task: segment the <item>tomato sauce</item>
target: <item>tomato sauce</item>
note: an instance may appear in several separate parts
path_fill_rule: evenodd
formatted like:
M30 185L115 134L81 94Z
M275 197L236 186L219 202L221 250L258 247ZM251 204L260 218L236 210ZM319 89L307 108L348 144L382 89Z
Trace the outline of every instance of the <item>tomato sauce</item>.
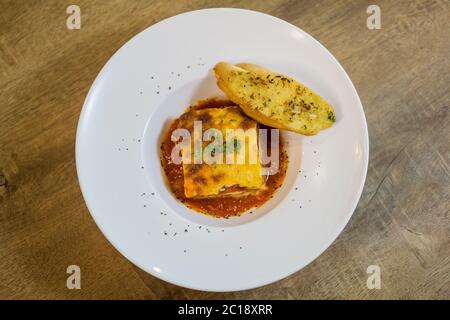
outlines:
M253 208L259 207L271 198L283 182L286 174L288 159L286 152L283 148L282 138L280 133L279 164L279 171L275 174L266 176L265 189L255 194L238 197L226 196L211 198L195 199L186 197L184 191L184 180L182 164L174 164L171 160L171 153L175 143L171 141L171 134L178 126L178 120L175 120L166 133L160 147L161 151L160 158L168 186L176 198L188 207L198 212L208 215L220 218L227 218L231 216L237 216ZM208 99L188 108L187 111L209 108L217 108L237 105L227 100ZM266 152L270 155L270 143L266 143L269 150ZM259 124L260 128L270 128L263 125ZM268 135L268 141L270 141L270 135Z

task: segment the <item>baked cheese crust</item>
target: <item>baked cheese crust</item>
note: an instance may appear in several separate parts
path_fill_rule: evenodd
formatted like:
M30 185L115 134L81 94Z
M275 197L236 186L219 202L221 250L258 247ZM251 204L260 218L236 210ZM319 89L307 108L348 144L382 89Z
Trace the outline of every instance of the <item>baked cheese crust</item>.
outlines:
M261 167L258 146L258 126L256 122L245 115L239 107L234 106L219 108L208 108L186 112L179 119L179 128L186 128L191 135L190 163L183 163L184 191L187 198L199 198L232 196L237 197L255 193L264 187L264 181L261 175ZM216 140L212 137L210 141L203 141L200 153L194 147L194 121L201 121L202 127L202 135L211 128L222 132L223 141ZM234 129L235 135L227 137L227 129ZM222 158L222 163L215 161L211 164L212 155L216 160ZM184 160L187 151L183 148L182 154ZM201 159L201 163L195 163L196 159ZM229 163L232 157L234 163ZM205 163L208 158L211 163Z

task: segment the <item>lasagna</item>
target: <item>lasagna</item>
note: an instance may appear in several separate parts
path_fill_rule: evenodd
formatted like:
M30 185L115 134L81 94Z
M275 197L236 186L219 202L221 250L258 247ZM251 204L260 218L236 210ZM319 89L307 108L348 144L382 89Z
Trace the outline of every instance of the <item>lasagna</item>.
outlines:
M191 136L190 147L185 147L181 150L183 161L182 168L184 180L184 191L186 198L237 197L241 197L255 194L264 188L264 180L261 174L261 165L259 157L258 140L258 126L257 122L249 118L236 106L226 106L219 108L210 108L188 111L179 118L178 128L183 128L188 130Z

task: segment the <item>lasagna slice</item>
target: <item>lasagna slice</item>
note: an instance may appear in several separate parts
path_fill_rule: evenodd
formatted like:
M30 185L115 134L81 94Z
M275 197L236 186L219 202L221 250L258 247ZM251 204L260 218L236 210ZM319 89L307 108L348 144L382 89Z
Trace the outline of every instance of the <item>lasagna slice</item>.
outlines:
M187 129L191 135L191 149L182 149L183 160L190 157L190 161L183 161L184 190L186 198L205 198L230 196L235 197L240 197L255 193L264 188L264 180L261 174L261 166L259 156L257 123L248 117L236 106L230 107L200 109L187 112L179 118L179 128ZM208 136L208 132L221 133L222 139ZM209 140L205 142L205 132ZM202 142L194 143L195 139ZM198 127L201 122L201 128Z

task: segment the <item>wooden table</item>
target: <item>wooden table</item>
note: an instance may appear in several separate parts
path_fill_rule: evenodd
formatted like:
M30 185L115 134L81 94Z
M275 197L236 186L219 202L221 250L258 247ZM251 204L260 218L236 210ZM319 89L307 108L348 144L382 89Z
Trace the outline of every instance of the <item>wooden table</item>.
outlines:
M194 298L298 299L309 298L377 299L382 298L450 298L450 180L449 169L450 147L450 0L390 1L386 0L330 1L179 1L26 1L2 0L0 7L0 298L83 298L135 298L139 299ZM112 54L134 35L160 20L182 12L202 8L207 4L212 7L241 7L269 13L297 25L323 43L338 59L351 77L363 102L370 132L370 163L365 189L358 207L344 231L328 250L307 267L284 280L258 289L227 294L200 292L181 288L156 279L131 264L108 243L91 218L80 192L75 169L74 146L77 121L86 94L96 75ZM82 272L82 290L67 290L66 285L66 267L72 264L80 265ZM81 8L81 30L66 29L66 7L73 2ZM381 9L381 30L370 30L366 27L367 7L376 3ZM378 265L381 270L381 290L369 290L366 285L368 265Z

